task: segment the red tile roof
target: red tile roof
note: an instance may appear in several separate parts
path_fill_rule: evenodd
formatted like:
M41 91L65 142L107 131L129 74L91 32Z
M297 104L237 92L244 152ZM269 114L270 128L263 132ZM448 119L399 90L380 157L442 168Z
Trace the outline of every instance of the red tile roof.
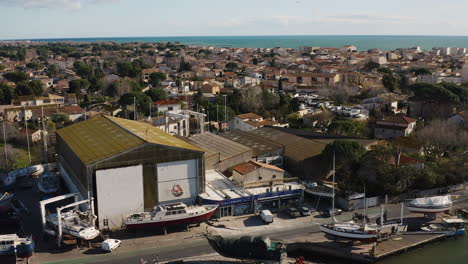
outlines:
M179 104L179 102L174 100L160 100L153 103L156 105L175 105Z
M242 119L257 119L262 118L262 117L254 113L245 113L247 114L242 114L235 116Z
M394 123L409 124L417 121L418 120L409 117L403 116L385 116L382 121L390 122Z

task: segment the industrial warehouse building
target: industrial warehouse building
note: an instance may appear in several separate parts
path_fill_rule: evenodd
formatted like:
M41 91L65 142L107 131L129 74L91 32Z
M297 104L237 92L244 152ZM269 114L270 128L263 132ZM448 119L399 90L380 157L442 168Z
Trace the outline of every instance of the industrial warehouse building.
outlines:
M205 133L194 135L189 138L179 137L181 139L201 149L205 152L205 170L217 170L223 172L232 167L241 163L251 160L253 155L253 150L246 146L236 142L209 132L205 132Z
M85 198L90 194L95 200L95 205L98 218L99 227L103 228L106 222L111 230L121 228L124 218L129 214L152 209L155 205L177 202L184 202L189 205L196 203L198 195L205 192L205 177L204 152L199 148L166 133L157 128L145 123L107 116L98 116L62 129L57 132L57 161L61 174L70 190L79 193Z

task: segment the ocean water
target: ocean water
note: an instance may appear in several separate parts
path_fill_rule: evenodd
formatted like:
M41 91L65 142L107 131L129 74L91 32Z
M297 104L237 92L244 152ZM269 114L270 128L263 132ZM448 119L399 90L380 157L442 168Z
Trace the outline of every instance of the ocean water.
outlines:
M418 46L425 50L429 50L435 47L447 47L468 48L468 36L201 36L197 37L126 37L104 38L75 38L53 39L33 39L33 41L73 41L86 42L113 41L122 43L129 42L179 42L184 44L204 46L216 46L240 48L270 48L277 47L292 48L296 49L302 46L335 47L341 47L345 45L354 45L360 50L366 50L375 48L385 50L393 50L397 48L408 48Z
M380 262L377 264L464 264L468 263L468 239L465 235L464 237L454 238L450 238L435 244L429 245L419 249L412 250L404 254L391 257Z

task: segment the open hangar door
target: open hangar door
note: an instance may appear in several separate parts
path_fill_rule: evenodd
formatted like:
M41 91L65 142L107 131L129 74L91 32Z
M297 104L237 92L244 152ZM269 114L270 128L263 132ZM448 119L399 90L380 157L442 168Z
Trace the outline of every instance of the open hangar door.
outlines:
M181 161L157 164L158 186L158 202L165 204L176 202L183 202L189 205L194 204L198 195L198 190L197 179L198 175L197 162L196 160L184 160L186 161Z
M108 220L109 229L113 230L121 228L124 218L130 214L142 212L144 210L143 189L143 165L138 165L136 166L124 167L120 168L101 170L96 171L97 208L99 223L99 228L103 227L104 218Z

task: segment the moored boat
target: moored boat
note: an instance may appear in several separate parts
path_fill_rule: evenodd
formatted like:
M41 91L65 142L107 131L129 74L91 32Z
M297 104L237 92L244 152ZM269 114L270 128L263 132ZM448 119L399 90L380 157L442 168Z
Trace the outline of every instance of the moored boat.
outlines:
M184 225L206 221L214 215L219 205L186 206L184 203L175 203L173 204L155 206L151 212L145 212L133 214L129 216L125 219L125 224L127 228L132 229L143 228L160 227L178 225Z
M425 226L421 227L421 229L423 232L435 234L443 234L447 236L461 236L465 234L465 223L463 219L457 218L444 218L441 223L432 223Z
M91 240L97 237L101 233L89 220L85 215L76 211L69 211L61 213L61 225L63 234L67 234L80 239L87 240ZM54 231L58 229L58 217L56 213L47 215L46 219L48 226L54 229Z
M439 196L424 198L417 198L413 200L407 205L407 209L411 212L416 213L422 213L426 214L435 213L439 213L447 211L451 209L453 203L452 203L450 195L445 196Z
M14 234L7 234L5 235L0 235L0 255L15 255L21 258L28 258L32 256L34 252L34 242L31 236L30 237L22 238L18 237L18 235Z

